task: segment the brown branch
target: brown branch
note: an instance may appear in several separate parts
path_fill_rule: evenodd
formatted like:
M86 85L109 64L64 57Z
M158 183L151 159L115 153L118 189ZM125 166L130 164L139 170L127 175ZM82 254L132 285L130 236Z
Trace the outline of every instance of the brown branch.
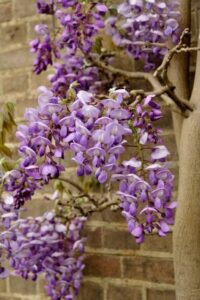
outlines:
M169 89L170 90L161 96L164 101L165 101L167 105L172 106L170 105L176 104L176 106L178 106L183 113L188 109L189 111L193 111L194 108L187 100L178 98L175 94L174 91ZM152 86L155 90L158 89L162 88L162 86L159 80L153 74L149 74L149 81ZM173 86L168 80L166 85ZM188 115L186 114L185 116L187 117Z
M190 34L189 28L187 28L182 32L179 43L174 47L168 51L163 60L161 64L156 70L154 73L155 78L156 77L160 77L159 76L163 78L164 80L167 79L167 73L169 65L172 59L177 52L178 51L183 48L185 48L184 43L184 38Z
M133 72L127 71L113 67L113 66L105 64L105 63L98 60L94 60L90 55L88 58L93 65L98 67L103 70L111 74L121 76L128 79L143 79L149 82L156 91L158 90L162 92L162 91L166 89L166 93L161 93L161 98L165 101L167 105L174 105L174 103L179 107L182 112L186 111L187 109L191 111L193 111L193 106L187 101L183 99L180 99L173 93L172 88L172 84L167 81L166 82L168 83L163 86L157 77L151 73L139 72ZM171 52L170 57L166 56L164 60L165 60L165 62L163 66L161 64L160 69L158 68L157 70L165 69L168 65L171 59L171 55L174 55L174 51L173 54ZM167 86L168 84L169 90L167 93ZM169 61L167 60L170 59Z
M101 60L95 59L94 59L90 56L88 58L93 66L96 66L105 71L113 75L117 75L122 76L125 78L130 79L143 79L148 80L148 75L150 74L143 72L133 72L127 71L113 67L113 66L105 64L106 63L99 61Z
M80 192L85 194L83 188L79 185L71 180L67 178L59 178L60 181L67 183L74 187Z
M200 51L200 47L183 47L183 48L176 50L176 53L186 52L199 51Z
M132 43L134 44L132 45L141 46L145 48L155 47L164 48L168 49L169 48L165 45L167 44L155 42L147 42L149 41L145 42L141 41L137 41Z
M143 90L132 90L131 89L130 94L134 96L140 95L145 96L153 95L156 96L160 96L164 94L170 90L174 90L175 88L174 86L170 86L166 85L167 86L164 86L159 89L152 91L146 92Z

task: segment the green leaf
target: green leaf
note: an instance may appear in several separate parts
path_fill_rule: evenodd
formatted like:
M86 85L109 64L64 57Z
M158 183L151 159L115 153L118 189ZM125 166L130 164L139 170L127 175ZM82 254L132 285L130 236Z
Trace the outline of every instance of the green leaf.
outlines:
M18 164L16 161L14 161L6 160L5 157L1 164L4 171L7 172L12 170L16 168Z
M117 16L118 13L116 7L112 6L109 7L109 12L111 16Z
M9 148L4 145L0 145L0 153L3 155L5 155L9 157L12 157L12 152Z
M103 41L102 37L97 37L95 40L94 47L93 45L93 50L100 55L102 51L103 44L102 41Z

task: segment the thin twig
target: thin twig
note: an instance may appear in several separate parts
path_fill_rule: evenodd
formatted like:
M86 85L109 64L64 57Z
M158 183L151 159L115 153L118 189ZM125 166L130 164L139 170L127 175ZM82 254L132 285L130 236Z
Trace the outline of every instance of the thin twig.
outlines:
M67 178L59 178L60 181L67 183L76 188L77 190L85 195L85 193L82 187L76 183Z
M147 42L149 41L145 42L141 41L135 41L137 42L133 42L132 44L137 46L141 46L145 48L155 47L164 48L168 49L169 48L165 45L167 44L155 42Z
M154 77L156 77L160 76L165 80L167 77L167 73L169 65L172 59L177 52L178 51L183 48L184 42L185 37L189 35L190 33L189 28L187 28L182 32L179 43L174 47L168 51L163 60L161 65L158 67L154 73Z
M143 90L134 90L130 91L130 94L134 96L137 95L150 96L148 95L160 96L164 94L170 90L174 90L175 88L174 86L170 86L166 85L167 86L164 86L157 90L146 92Z
M96 66L105 71L112 74L113 75L117 75L122 76L128 79L143 79L148 80L148 73L142 72L133 72L127 71L113 67L113 66L105 64L106 63L99 61L101 60L95 59L94 59L90 56L88 59L90 60L93 66Z
M199 51L200 51L200 47L186 47L184 48L183 46L183 48L176 50L176 53L186 52Z
M123 76L124 78L131 79L143 79L149 82L155 90L159 90L159 92L164 90L167 89L165 83L164 87L160 82L156 74L141 72L133 72L127 71L113 67L113 66L105 64L105 63L98 60L94 60L91 56L88 59L90 60L91 64L98 67L103 70L114 75ZM172 88L172 84L170 84L167 80L166 82L169 87L169 91L160 95L162 99L166 102L167 105L175 105L172 103L175 103L183 112L188 109L188 110L193 111L193 106L187 101L183 99L180 99L173 93ZM161 69L166 66L168 66L169 62L167 58L165 58L165 63L163 67L161 68L162 64L160 67ZM171 56L173 54L170 54L170 58ZM156 70L160 70L159 68Z

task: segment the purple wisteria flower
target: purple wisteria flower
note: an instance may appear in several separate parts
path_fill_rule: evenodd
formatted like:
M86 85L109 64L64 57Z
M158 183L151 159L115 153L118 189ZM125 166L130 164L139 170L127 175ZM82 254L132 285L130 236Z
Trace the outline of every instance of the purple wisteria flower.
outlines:
M37 5L39 13L46 14L54 14L54 18L60 26L59 32L55 27L53 36L50 35L50 31L46 25L37 25L35 28L40 37L30 42L31 51L37 54L34 64L34 72L38 74L46 70L48 66L54 64L55 73L49 76L49 79L52 84L52 90L57 96L66 97L66 93L68 89L73 82L76 82L78 89L82 89L96 91L103 87L104 83L99 80L99 74L98 69L87 64L85 60L85 55L94 54L93 48L95 44L95 39L99 33L104 27L104 16L107 11L107 7L102 3L98 3L94 2L88 3L77 1L52 1L48 3L43 0L38 0ZM61 62L57 60L61 58Z
M120 181L118 194L122 200L121 207L128 223L137 228L135 236L138 243L142 242L145 235L157 230L160 235L165 235L167 226L173 223L173 212L175 205L172 199L173 181L173 176L168 169L166 162L169 152L162 142L160 135L161 131L153 125L161 116L160 107L151 95L141 100L131 112L127 107L126 102L130 96L126 90L111 90L110 97L99 101L94 94L84 91L79 91L74 101L67 108L60 98L54 96L52 92L43 87L38 100L39 105L37 109L28 109L25 114L29 124L20 126L17 135L20 141L19 152L21 156L20 168L11 172L7 178L5 186L8 191L13 193L15 208L20 207L24 202L32 197L36 189L40 188L51 180L59 177L64 168L62 162L67 152L71 151L73 155L72 159L77 165L77 176L83 176L94 175L100 184L108 183L111 179ZM121 162L121 156L125 151L128 137L132 135L133 142L133 151L130 159Z
M71 84L76 83L74 88L77 90L82 90L98 91L100 82L99 79L99 70L95 67L85 67L85 63L83 57L79 55L79 56L69 54L62 57L63 63L54 63L54 69L55 69L54 73L49 75L48 78L51 83L51 88L55 95L61 96L61 97L65 98L68 90ZM103 83L101 83L101 87L103 87Z
M60 98L54 96L52 92L43 87L40 90L41 93L38 99L38 107L35 109L27 109L25 113L25 118L29 123L19 127L16 135L20 142L19 151L21 158L19 169L11 171L5 183L5 187L8 192L11 192L15 200L15 208L20 207L27 200L31 199L36 189L40 189L52 179L58 178L64 169L62 161L65 157L66 151L70 151L74 154L73 159L78 164L77 173L80 176L94 174L100 183L106 182L110 175L111 171L115 169L117 161L124 149L125 137L132 133L127 121L132 117L130 111L126 108L122 107L123 100L128 94L123 90L117 90L111 93L112 98L106 99L100 101L91 93L84 91L79 91L74 102L67 108Z
M180 28L178 20L180 19L180 14L178 1L169 0L165 1L155 0L126 0L117 6L117 12L116 16L112 16L106 20L106 32L111 35L114 43L118 46L126 50L128 54L136 59L143 59L145 70L148 71L155 68L155 59L161 59L167 51L169 42L176 43L178 42L180 34ZM147 43L154 43L153 47ZM143 44L146 43L146 46Z
M77 296L82 278L84 266L83 260L84 246L85 238L81 238L81 234L85 220L83 217L76 218L65 225L56 217L54 212L46 212L43 216L35 218L29 217L25 219L20 219L17 212L13 206L14 200L9 195L4 202L2 201L0 206L1 216L1 222L5 227L5 231L0 232L0 257L5 253L10 265L14 271L12 275L20 276L25 279L37 280L38 274L45 274L47 294L54 300L60 300L73 299ZM0 271L0 278L5 278L9 275L9 271L1 264Z
M54 13L54 2L56 1L52 0L47 1L43 0L37 0L37 5L38 13L42 14L53 15Z
M150 234L155 231L161 236L165 236L170 230L169 225L172 225L174 220L174 210L177 202L173 200L173 181L174 177L168 168L166 160L170 153L162 143L160 136L161 131L155 128L153 123L161 117L160 106L154 100L152 96L148 96L140 103L136 107L133 112L133 120L131 120L130 125L133 130L134 151L135 155L129 160L123 161L121 166L118 167L118 171L112 177L113 180L119 181L119 189L118 194L122 200L121 205L123 215L127 221L128 225L128 229L135 238L137 243L142 243L146 234Z
M31 52L38 54L34 62L33 69L36 74L40 74L42 71L46 70L49 65L52 65L53 61L53 57L58 58L60 58L60 55L57 49L55 44L52 40L50 34L50 32L48 26L43 24L40 24L35 26L35 30L38 34L41 37L31 41L30 44Z

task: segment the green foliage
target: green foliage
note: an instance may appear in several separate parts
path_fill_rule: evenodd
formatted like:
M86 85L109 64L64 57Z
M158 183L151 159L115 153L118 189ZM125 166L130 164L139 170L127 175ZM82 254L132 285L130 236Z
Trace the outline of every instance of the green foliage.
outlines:
M97 37L95 40L95 42L93 47L93 51L97 52L96 53L100 55L102 52L103 42L102 44L103 38L101 37Z
M0 153L4 155L10 156L10 150L5 146L6 138L6 134L11 134L14 126L16 126L16 124L14 118L14 104L10 102L9 102L5 104L0 108Z

